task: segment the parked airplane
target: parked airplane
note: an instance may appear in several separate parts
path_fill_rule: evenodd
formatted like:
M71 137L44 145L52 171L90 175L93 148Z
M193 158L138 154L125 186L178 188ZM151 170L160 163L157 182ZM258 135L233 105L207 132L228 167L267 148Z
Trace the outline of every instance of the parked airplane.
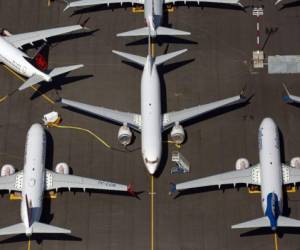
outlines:
M33 124L27 134L27 139L25 149L25 154L24 169L16 173L13 165L4 165L1 169L0 186L0 190L4 190L21 192L22 197L21 206L21 216L22 222L5 228L0 229L0 235L21 234L26 234L28 237L35 233L56 233L70 234L70 230L53 226L39 222L41 216L44 191L56 190L63 188L72 189L70 188L84 189L106 190L119 191L127 191L131 192L130 186L99 180L69 175L69 166L65 163L58 163L55 169L55 172L45 169L46 141L45 131L40 124Z
M13 35L9 32L7 30L3 29L0 36L0 62L6 65L12 69L16 72L28 78L26 82L19 87L19 90L23 90L35 84L40 83L44 81L49 82L55 77L69 72L77 69L83 67L83 64L64 67L59 67L52 70L47 70L39 66L44 66L39 64L37 59L41 59L39 53L36 54L35 58L31 58L20 49L26 44L32 44L37 41L41 40L45 40L50 37L56 36L68 33L82 29L82 26L78 25L73 25L75 26L70 26L32 32Z
M190 35L190 32L187 32L169 28L163 27L161 26L162 22L163 12L163 8L164 4L174 4L178 2L192 2L196 3L205 2L216 3L237 5L241 5L238 0L186 0L188 1L182 0L123 0L79 0L77 1L72 1L67 4L65 10L71 7L78 7L98 5L106 4L107 5L119 3L120 4L124 3L139 4L144 5L144 16L147 26L148 27L137 29L130 31L117 34L117 36L148 36L155 37L158 35Z
M149 52L147 57L143 57L117 51L112 52L132 62L144 67L141 82L141 115L139 114L118 111L86 104L65 99L61 99L61 103L70 107L90 113L118 124L122 124L118 133L118 138L121 144L125 146L130 144L132 135L131 128L141 133L142 147L142 156L146 167L150 174L154 174L160 162L162 147L162 132L172 127L171 136L176 143L181 144L185 139L185 134L183 128L180 124L195 117L205 114L216 109L229 106L247 101L247 99L240 95L203 105L199 105L191 108L165 114L161 115L161 100L159 76L157 70L158 66L175 57L187 51L186 49L152 58L151 54L150 41L149 43Z
M263 211L265 216L263 217L232 226L233 229L242 228L247 228L270 227L274 231L279 227L300 227L300 221L282 216L282 185L295 184L300 181L300 158L296 157L291 160L289 166L285 164L281 163L280 154L280 145L278 129L274 121L270 118L265 118L262 122L259 128L258 138L259 154L259 163L251 167L248 160L244 158L238 159L236 163L236 170L190 181L178 184L172 184L172 192L185 190L195 188L205 187L209 186L234 185L238 184L257 185L261 186L261 198Z

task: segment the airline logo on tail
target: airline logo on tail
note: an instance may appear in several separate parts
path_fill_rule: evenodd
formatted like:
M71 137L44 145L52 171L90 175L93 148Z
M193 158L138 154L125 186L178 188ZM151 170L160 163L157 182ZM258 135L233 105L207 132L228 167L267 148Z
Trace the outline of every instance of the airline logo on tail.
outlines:
M269 193L267 197L267 207L265 213L265 214L268 218L270 222L272 230L276 230L277 228L277 221L280 214L279 201L277 195L274 193Z

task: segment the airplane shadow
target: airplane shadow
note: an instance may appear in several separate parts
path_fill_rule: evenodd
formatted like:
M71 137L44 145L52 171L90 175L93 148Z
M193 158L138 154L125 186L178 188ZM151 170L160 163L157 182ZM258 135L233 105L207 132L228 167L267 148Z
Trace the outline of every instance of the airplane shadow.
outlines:
M70 72L67 73L54 78L53 81L48 83L46 82L41 83L38 88L29 99L33 100L37 98L51 90L62 90L62 86L67 85L71 83L76 82L93 77L93 75L88 75L72 76L66 77L68 73L72 73Z
M295 2L285 3L281 4L281 8L280 6L279 11L281 11L285 9L290 9L288 8L296 7L300 6L300 1L293 1Z

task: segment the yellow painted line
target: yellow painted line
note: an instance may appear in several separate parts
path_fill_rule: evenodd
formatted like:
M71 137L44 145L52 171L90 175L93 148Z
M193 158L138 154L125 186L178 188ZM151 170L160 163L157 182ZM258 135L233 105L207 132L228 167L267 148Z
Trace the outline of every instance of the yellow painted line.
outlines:
M17 73L7 66L3 64L3 67L8 71L14 75L15 77L24 82L26 81L25 78L24 78ZM46 95L44 94L42 94L33 86L31 86L32 89L37 92L40 93L44 99L53 105L55 104L55 101L54 101ZM2 98L1 99L5 98L4 97ZM3 99L5 100L7 98Z
M51 5L51 0L48 0L48 7L52 6Z
M106 147L110 149L112 148L109 144L94 133L91 131L87 129L79 127L74 126L64 125L51 124L51 125L47 127L53 127L67 129L72 129L81 131L89 133L91 135L99 141Z
M275 250L276 250L280 249L278 247L278 240L277 233L274 233L274 242Z
M28 241L28 245L27 250L31 250L31 241L29 237Z
M154 177L152 174L150 177L150 212L151 210L150 215L150 250L154 250Z
M155 55L155 42L154 44L151 40L151 50L152 56L154 59Z

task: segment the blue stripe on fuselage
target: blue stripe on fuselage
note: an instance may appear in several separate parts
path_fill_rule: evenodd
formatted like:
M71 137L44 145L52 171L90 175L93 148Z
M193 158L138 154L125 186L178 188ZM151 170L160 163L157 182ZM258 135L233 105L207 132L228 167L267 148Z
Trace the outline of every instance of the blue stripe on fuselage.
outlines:
M280 214L279 202L278 197L275 193L269 193L267 196L267 207L265 213L265 215L269 218L272 230L276 230L277 226L277 220Z

